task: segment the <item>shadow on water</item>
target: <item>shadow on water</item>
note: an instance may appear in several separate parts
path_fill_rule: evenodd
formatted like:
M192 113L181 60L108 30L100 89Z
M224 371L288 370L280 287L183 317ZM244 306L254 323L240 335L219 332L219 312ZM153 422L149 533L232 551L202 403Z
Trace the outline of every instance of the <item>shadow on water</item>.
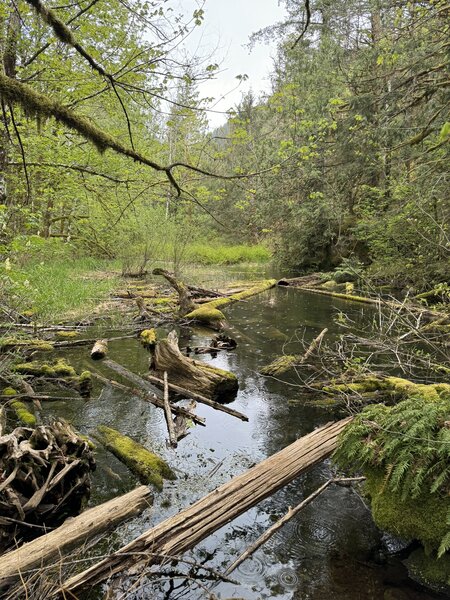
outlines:
M238 374L240 390L232 407L249 415L249 422L245 423L199 404L196 412L207 419L207 427L195 427L175 451L166 447L166 430L162 412L139 399L108 388L96 387L92 400L48 404L45 411L64 416L82 432L89 434L101 423L114 427L162 455L178 473L178 481L165 483L164 492L155 495L154 508L119 528L113 538L117 545L127 542L148 528L189 505L219 485L334 417L329 412L302 404L300 390L294 385L260 376L257 371L284 350L289 351L289 342L297 330L310 341L326 326L333 336L340 331L334 318L337 312L345 309L357 323L370 319L372 308L284 288L275 288L246 302L239 302L226 310L238 348L232 352L221 352L213 360L207 355L197 357ZM328 489L232 574L241 586L223 582L212 589L218 598L274 599L304 599L424 600L436 597L414 587L398 559L380 555L381 538L362 499L351 489L336 486ZM331 476L331 462L325 461L251 510L213 534L187 556L222 571L270 525ZM99 447L91 503L96 504L131 489L138 482L119 461ZM148 355L134 339L110 343L110 358L140 374L148 370ZM205 598L205 591L188 588L175 580L169 588L167 583L152 584L140 594L126 596L132 598ZM183 330L180 343L200 345L207 340L203 330ZM74 364L90 367L85 347L66 353ZM109 377L118 378L101 363L95 366ZM294 397L298 401L293 405L287 402Z

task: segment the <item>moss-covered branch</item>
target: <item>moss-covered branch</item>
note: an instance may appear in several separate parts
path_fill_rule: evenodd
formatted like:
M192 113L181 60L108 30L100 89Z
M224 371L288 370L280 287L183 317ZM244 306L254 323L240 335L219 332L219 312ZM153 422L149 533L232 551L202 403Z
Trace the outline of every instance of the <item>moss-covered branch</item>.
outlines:
M111 428L102 425L97 428L96 438L121 461L128 466L131 471L137 475L142 483L154 485L160 491L163 487L163 479L167 479L172 480L177 478L166 462L158 456L130 438Z

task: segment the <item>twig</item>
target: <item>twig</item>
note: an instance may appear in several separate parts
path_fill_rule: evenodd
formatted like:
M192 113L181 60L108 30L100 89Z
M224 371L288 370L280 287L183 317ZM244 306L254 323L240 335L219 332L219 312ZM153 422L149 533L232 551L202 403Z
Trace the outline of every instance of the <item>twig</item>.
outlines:
M290 507L287 513L263 534L243 553L227 568L224 574L227 576L239 566L244 561L266 542L287 522L291 519L306 506L310 503L328 487L334 483L344 483L357 482L365 480L365 477L358 477L354 478L341 478L337 479L333 478L327 481L293 509Z

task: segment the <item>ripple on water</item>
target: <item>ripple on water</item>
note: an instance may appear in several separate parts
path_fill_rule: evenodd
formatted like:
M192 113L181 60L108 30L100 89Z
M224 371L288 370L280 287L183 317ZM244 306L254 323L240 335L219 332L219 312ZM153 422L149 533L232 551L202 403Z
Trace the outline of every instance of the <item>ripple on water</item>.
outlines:
M263 560L257 555L253 555L246 560L238 566L236 570L239 574L239 578L249 583L254 583L258 581L267 571L267 566Z

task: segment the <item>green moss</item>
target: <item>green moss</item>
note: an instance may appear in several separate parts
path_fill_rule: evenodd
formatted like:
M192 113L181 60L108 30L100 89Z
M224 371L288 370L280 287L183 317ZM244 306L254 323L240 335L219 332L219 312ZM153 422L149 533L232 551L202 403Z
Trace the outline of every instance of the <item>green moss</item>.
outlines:
M2 395L6 396L10 396L12 397L17 395L18 393L14 388L10 387L3 388Z
M224 314L219 310L215 308L210 306L210 302L194 310L187 314L184 318L188 319L192 319L202 323L217 323L224 322L226 319Z
M51 363L45 363L37 361L21 363L14 366L14 370L19 373L22 374L37 376L43 376L52 378L67 377L76 377L77 375L75 369L64 360L66 359L59 359Z
M421 547L412 552L405 562L409 572L410 577L431 588L439 592L450 594L450 554L448 553L438 559L434 556L427 555Z
M49 342L44 340L33 338L23 338L9 337L5 337L0 339L0 350L6 351L10 349L18 349L22 348L27 349L34 351L54 351L54 346Z
M74 331L58 331L55 333L56 337L63 338L74 338L79 336L81 334L77 331L73 330Z
M10 403L11 408L15 411L17 417L20 422L27 427L36 427L36 418L34 414L29 411L25 403L18 400L15 400Z
M144 347L149 348L153 348L155 345L157 341L157 334L155 328L150 328L152 329L147 329L141 332L140 336L140 340Z
M176 479L176 476L165 461L155 454L151 452L135 441L117 431L106 426L101 425L97 427L97 436L100 442L120 460L129 467L131 471L137 475L142 483L154 485L158 490L162 490L163 486L163 479Z
M96 445L88 436L83 434L77 433L78 437L79 437L86 442L91 450L95 450L96 449Z
M387 487L384 474L381 470L373 469L365 472L366 478L366 488L371 500L371 507L374 520L379 528L405 540L419 540L428 554L437 551L444 536L448 533L447 516L450 509L450 496L444 496L426 493L416 498L408 497L404 498L398 493Z

